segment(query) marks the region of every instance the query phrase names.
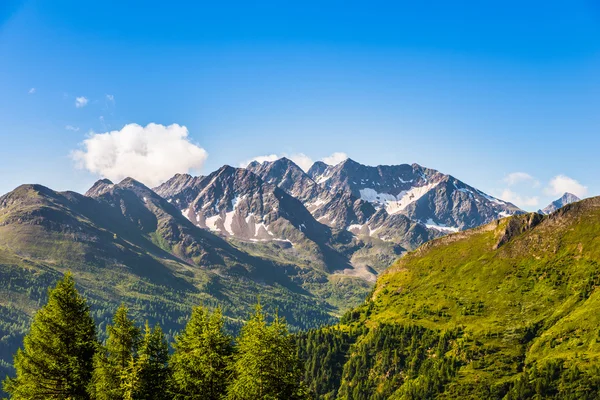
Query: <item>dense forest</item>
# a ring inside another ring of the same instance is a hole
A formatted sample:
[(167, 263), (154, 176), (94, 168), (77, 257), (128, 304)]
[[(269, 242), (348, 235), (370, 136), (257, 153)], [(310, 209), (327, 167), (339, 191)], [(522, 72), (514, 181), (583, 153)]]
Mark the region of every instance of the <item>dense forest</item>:
[(175, 336), (170, 354), (168, 341), (158, 324), (152, 327), (147, 322), (142, 330), (129, 316), (127, 308), (123, 306), (116, 311), (112, 323), (106, 327), (106, 339), (102, 344), (98, 339), (97, 328), (86, 300), (77, 290), (72, 275), (66, 274), (49, 294), (47, 303), (35, 315), (22, 347), (13, 358), (16, 376), (7, 378), (2, 386), (12, 399), (94, 399), (98, 400), (121, 399), (230, 399), (234, 400), (255, 399), (308, 399), (295, 344), (284, 321), (276, 315), (269, 321), (259, 304), (243, 327), (235, 341), (225, 330), (223, 316), (218, 308), (212, 312), (202, 307), (196, 307), (182, 332)]
[(211, 310), (200, 306), (194, 308), (184, 328), (171, 343), (158, 324), (152, 326), (147, 322), (140, 328), (130, 316), (125, 306), (119, 307), (101, 336), (85, 298), (77, 291), (73, 277), (67, 273), (49, 293), (47, 302), (35, 315), (22, 347), (14, 357), (15, 376), (4, 380), (4, 389), (12, 399), (88, 399), (92, 400), (201, 399), (298, 399), (349, 400), (489, 398), (508, 399), (595, 399), (600, 391), (600, 367), (584, 370), (567, 366), (564, 360), (556, 359), (519, 371), (516, 379), (492, 382), (483, 380), (466, 388), (452, 383), (460, 369), (473, 362), (485, 367), (485, 357), (491, 350), (470, 340), (462, 327), (441, 331), (412, 324), (382, 324), (370, 327), (362, 323), (373, 311), (373, 303), (368, 301), (361, 307), (346, 314), (340, 324), (291, 335), (284, 320), (276, 315), (269, 319), (259, 304), (235, 338), (228, 333), (220, 309)]

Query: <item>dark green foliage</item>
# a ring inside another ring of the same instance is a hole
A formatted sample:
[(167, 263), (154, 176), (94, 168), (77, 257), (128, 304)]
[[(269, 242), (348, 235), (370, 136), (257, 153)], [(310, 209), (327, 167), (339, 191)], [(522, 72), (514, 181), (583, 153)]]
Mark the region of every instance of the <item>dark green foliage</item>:
[(236, 345), (235, 361), (232, 368), (233, 372), (233, 379), (228, 389), (227, 398), (231, 400), (250, 400), (261, 399), (270, 400), (287, 399), (291, 400), (308, 398), (307, 391), (301, 380), (302, 373), (293, 340), (288, 333), (286, 324), (277, 315), (272, 322), (268, 323), (260, 305), (257, 305), (254, 314), (242, 329)]
[(232, 338), (224, 332), (224, 323), (220, 308), (211, 313), (203, 307), (194, 307), (191, 317), (182, 333), (176, 337), (174, 345), (174, 353), (171, 359), (172, 376), (170, 385), (173, 399), (184, 400), (202, 398), (208, 400), (214, 400), (222, 398), (226, 390), (229, 376), (229, 366), (232, 354)]
[(139, 400), (166, 400), (171, 399), (166, 389), (169, 383), (170, 371), (168, 363), (169, 359), (168, 344), (162, 331), (159, 325), (151, 329), (148, 323), (146, 322), (143, 338), (140, 343), (137, 358), (131, 357), (128, 368), (125, 374), (124, 385), (124, 399), (129, 398)]
[(87, 387), (91, 379), (94, 355), (98, 345), (96, 338), (96, 329), (85, 299), (77, 292), (73, 278), (68, 272), (49, 293), (48, 303), (36, 313), (29, 332), (24, 339), (24, 347), (17, 352), (14, 361), (17, 377), (4, 381), (4, 390), (10, 394), (12, 399), (88, 399)]
[(362, 330), (355, 330), (351, 333), (340, 329), (330, 328), (326, 328), (318, 330), (313, 330), (295, 335), (298, 346), (298, 354), (300, 359), (304, 365), (304, 379), (308, 384), (309, 391), (314, 398), (333, 399), (337, 396), (337, 392), (340, 384), (344, 365), (346, 363), (350, 348)]
[(345, 364), (338, 396), (339, 399), (381, 400), (390, 398), (395, 393), (402, 393), (403, 397), (408, 399), (431, 398), (443, 389), (444, 384), (452, 378), (457, 370), (458, 364), (454, 358), (446, 355), (450, 342), (460, 334), (459, 330), (443, 333), (412, 325), (382, 325), (365, 333), (359, 341), (352, 347), (348, 360)]
[(600, 392), (600, 366), (595, 366), (587, 371), (582, 371), (576, 366), (566, 367), (564, 360), (556, 359), (537, 365), (535, 365), (520, 376), (506, 396), (505, 400), (518, 400), (536, 398), (563, 400), (588, 400), (597, 399)]
[(124, 398), (124, 382), (128, 374), (128, 370), (131, 366), (131, 361), (134, 357), (136, 353), (140, 334), (139, 330), (128, 316), (128, 309), (122, 305), (117, 311), (113, 319), (113, 324), (107, 326), (107, 335), (106, 346), (99, 350), (94, 360), (94, 369), (92, 383), (90, 387), (90, 394), (93, 399), (102, 400), (115, 400)]

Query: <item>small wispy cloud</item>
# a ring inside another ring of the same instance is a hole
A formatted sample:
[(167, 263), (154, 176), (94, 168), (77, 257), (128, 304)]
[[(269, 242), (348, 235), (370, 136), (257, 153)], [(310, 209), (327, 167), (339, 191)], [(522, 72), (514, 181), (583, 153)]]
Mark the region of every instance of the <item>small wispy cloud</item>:
[(329, 165), (336, 165), (344, 161), (349, 158), (347, 154), (342, 152), (336, 152), (331, 155), (322, 159), (322, 161)]
[(86, 97), (82, 96), (80, 97), (76, 97), (75, 102), (76, 109), (77, 108), (81, 108), (85, 107), (88, 103), (89, 101)]
[(504, 176), (503, 180), (508, 186), (512, 186), (523, 183), (529, 183), (533, 187), (540, 187), (540, 182), (530, 174), (523, 172), (514, 172)]
[(28, 90), (28, 94), (35, 94), (36, 92), (36, 88), (33, 87)]
[(67, 130), (76, 132), (80, 130), (80, 128), (75, 126), (70, 125), (66, 125), (65, 128)]
[(505, 189), (499, 197), (503, 200), (514, 204), (520, 207), (531, 207), (539, 205), (539, 197), (535, 196), (528, 197), (526, 196), (522, 196), (509, 189)]
[(114, 95), (110, 94), (106, 94), (106, 96), (105, 96), (107, 101), (112, 102), (114, 102)]
[(565, 175), (558, 175), (551, 179), (548, 185), (543, 191), (548, 195), (558, 196), (562, 195), (566, 192), (571, 193), (581, 198), (582, 198), (587, 194), (588, 188), (580, 183), (576, 180)]

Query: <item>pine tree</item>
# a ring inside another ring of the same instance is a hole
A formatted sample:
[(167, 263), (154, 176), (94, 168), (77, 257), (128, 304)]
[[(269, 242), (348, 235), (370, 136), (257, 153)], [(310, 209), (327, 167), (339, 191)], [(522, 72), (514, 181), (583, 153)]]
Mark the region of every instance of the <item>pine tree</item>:
[(9, 393), (12, 399), (65, 399), (76, 400), (89, 398), (86, 390), (91, 378), (94, 355), (98, 346), (95, 326), (85, 299), (77, 292), (72, 274), (67, 273), (49, 293), (48, 303), (35, 314), (29, 333), (24, 337), (24, 348), (18, 351), (14, 359), (16, 378), (7, 378), (4, 383), (4, 390)]
[(233, 366), (234, 378), (228, 389), (228, 399), (233, 400), (274, 399), (308, 399), (307, 391), (301, 380), (302, 372), (294, 343), (288, 332), (286, 323), (277, 316), (271, 324), (266, 323), (265, 316), (260, 305), (256, 305), (256, 312), (242, 329), (237, 345), (237, 355)]
[(120, 388), (122, 392), (122, 400), (141, 400), (141, 396), (140, 398), (139, 395), (142, 383), (141, 378), (141, 366), (133, 356), (129, 360), (128, 365), (123, 371)]
[(211, 315), (204, 307), (197, 307), (192, 310), (192, 315), (183, 332), (176, 337), (174, 347), (175, 351), (171, 359), (172, 376), (171, 381), (172, 398), (178, 400), (196, 399), (201, 398), (207, 400), (221, 399), (225, 393), (228, 382), (229, 366), (232, 352), (231, 339), (224, 331), (224, 322), (221, 312), (218, 308)]
[(168, 344), (160, 326), (155, 326), (152, 330), (146, 322), (144, 335), (139, 347), (138, 356), (135, 360), (133, 358), (123, 380), (124, 384), (125, 398), (129, 398), (139, 400), (165, 400), (169, 399), (166, 389), (168, 384), (169, 374), (168, 359), (169, 361)]
[(137, 348), (140, 334), (140, 330), (128, 316), (128, 309), (122, 304), (117, 310), (113, 319), (113, 325), (108, 325), (106, 346), (101, 349), (94, 359), (94, 367), (92, 383), (90, 387), (90, 394), (93, 399), (100, 400), (118, 400), (123, 399), (124, 395), (123, 382), (127, 375), (126, 371), (130, 366), (131, 360), (135, 355)]

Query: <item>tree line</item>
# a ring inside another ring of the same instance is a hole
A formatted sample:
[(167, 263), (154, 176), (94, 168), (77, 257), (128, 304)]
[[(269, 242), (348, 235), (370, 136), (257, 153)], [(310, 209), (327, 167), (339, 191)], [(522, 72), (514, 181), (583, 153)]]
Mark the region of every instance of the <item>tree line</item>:
[(48, 301), (35, 315), (30, 328), (14, 358), (15, 376), (6, 378), (2, 386), (12, 399), (127, 400), (205, 399), (209, 400), (308, 399), (308, 391), (302, 380), (303, 371), (297, 354), (296, 345), (283, 320), (276, 315), (270, 322), (259, 304), (235, 340), (225, 331), (223, 317), (219, 309), (212, 312), (202, 306), (195, 307), (183, 331), (175, 337), (171, 352), (165, 335), (158, 324), (151, 327), (147, 321), (143, 329), (136, 325), (125, 306), (119, 307), (113, 318), (113, 323), (106, 326), (106, 340), (102, 344), (98, 338), (98, 331), (85, 298), (78, 293), (72, 275), (68, 272), (49, 293)]

